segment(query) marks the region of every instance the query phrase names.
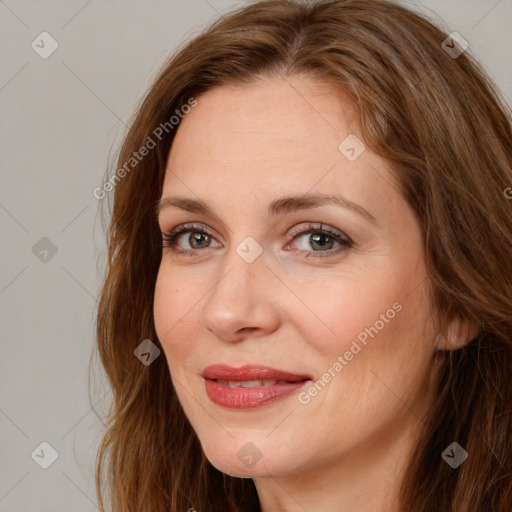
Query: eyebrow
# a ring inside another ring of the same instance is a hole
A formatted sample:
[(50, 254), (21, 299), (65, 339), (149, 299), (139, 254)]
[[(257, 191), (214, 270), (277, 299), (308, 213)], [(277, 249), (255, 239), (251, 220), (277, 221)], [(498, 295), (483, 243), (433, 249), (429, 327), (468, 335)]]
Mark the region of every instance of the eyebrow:
[[(283, 196), (271, 202), (268, 207), (268, 211), (269, 215), (276, 215), (289, 212), (315, 208), (327, 205), (333, 205), (354, 211), (373, 224), (377, 224), (375, 216), (361, 206), (345, 198), (338, 194), (308, 194), (300, 196)], [(212, 216), (218, 218), (216, 214), (204, 201), (181, 196), (170, 196), (160, 199), (156, 204), (156, 213), (158, 217), (162, 211), (173, 208), (182, 209), (189, 212)]]

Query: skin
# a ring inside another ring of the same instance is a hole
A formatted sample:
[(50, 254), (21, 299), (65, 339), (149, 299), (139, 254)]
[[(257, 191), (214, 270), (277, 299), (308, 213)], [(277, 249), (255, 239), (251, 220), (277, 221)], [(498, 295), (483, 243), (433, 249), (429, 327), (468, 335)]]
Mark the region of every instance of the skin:
[[(385, 161), (368, 149), (352, 162), (337, 147), (351, 133), (362, 139), (353, 107), (346, 97), (332, 86), (304, 77), (266, 77), (249, 86), (222, 86), (208, 91), (198, 98), (198, 105), (182, 120), (170, 152), (162, 196), (180, 195), (205, 201), (217, 215), (204, 215), (173, 208), (162, 210), (158, 219), (163, 234), (184, 223), (198, 223), (213, 235), (201, 249), (189, 244), (193, 228), (179, 238), (181, 247), (201, 254), (192, 257), (164, 248), (155, 291), (154, 320), (179, 400), (211, 464), (227, 474), (254, 479), (263, 511), (372, 512), (396, 511), (396, 495), (406, 459), (431, 401), (436, 349), (455, 349), (470, 339), (467, 325), (455, 318), (441, 337), (430, 305), (420, 225), (413, 211), (393, 185), (393, 176)], [(225, 363), (234, 366), (260, 364), (321, 379), (364, 329), (374, 325), (397, 302), (402, 307), (358, 352), (307, 405), (299, 402), (297, 394), (253, 410), (229, 410), (213, 403), (206, 394), (202, 371), (210, 364)], [(330, 205), (273, 216), (267, 214), (267, 205), (279, 196), (337, 192), (370, 212), (376, 219), (375, 225), (353, 210)], [(319, 223), (350, 236), (355, 246), (343, 249), (329, 236), (326, 249), (314, 243), (312, 234), (289, 235), (295, 226), (306, 232), (311, 222), (318, 229)], [(253, 262), (248, 264), (235, 250), (248, 235), (258, 242), (264, 252)], [(250, 441), (262, 456), (249, 468), (236, 455)]]

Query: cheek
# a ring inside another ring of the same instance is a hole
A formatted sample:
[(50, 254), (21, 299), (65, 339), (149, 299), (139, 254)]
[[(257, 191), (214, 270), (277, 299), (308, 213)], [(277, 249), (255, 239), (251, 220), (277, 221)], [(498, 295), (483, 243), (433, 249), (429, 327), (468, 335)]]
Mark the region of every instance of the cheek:
[(404, 403), (411, 404), (411, 408), (416, 409), (414, 403), (428, 369), (431, 351), (423, 317), (425, 311), (418, 309), (423, 303), (420, 287), (410, 294), (410, 286), (405, 293), (403, 284), (388, 282), (387, 286), (372, 286), (366, 290), (358, 288), (349, 289), (349, 298), (338, 292), (337, 296), (331, 291), (334, 304), (324, 303), (324, 319), (337, 334), (326, 337), (318, 334), (309, 338), (313, 350), (309, 359), (316, 371), (317, 384), (302, 395), (300, 403), (305, 405), (304, 413), (310, 418), (317, 418), (319, 425), (333, 425), (348, 438), (369, 435), (370, 431), (392, 423), (403, 414)]
[[(323, 362), (333, 360), (350, 350), (356, 352), (352, 342), (357, 342), (361, 348), (384, 345), (387, 351), (403, 350), (404, 339), (408, 333), (412, 337), (424, 321), (423, 315), (426, 302), (423, 297), (418, 297), (421, 292), (421, 276), (412, 267), (406, 275), (400, 265), (384, 268), (380, 265), (368, 263), (350, 271), (334, 272), (330, 269), (309, 268), (302, 266), (299, 271), (292, 266), (281, 273), (289, 287), (285, 286), (277, 280), (269, 280), (269, 294), (260, 296), (260, 300), (266, 300), (279, 317), (281, 325), (291, 327), (302, 340), (302, 347), (317, 354)], [(157, 335), (167, 353), (173, 352), (171, 360), (184, 362), (197, 348), (197, 343), (208, 334), (201, 322), (201, 312), (211, 297), (205, 297), (215, 282), (216, 273), (203, 268), (169, 268), (163, 260), (156, 282), (154, 301), (154, 318)]]
[[(412, 269), (406, 274), (398, 269), (380, 273), (363, 272), (356, 274), (341, 276), (335, 279), (317, 281), (320, 286), (308, 288), (308, 303), (315, 314), (299, 314), (288, 311), (302, 327), (302, 335), (309, 345), (310, 360), (317, 373), (317, 378), (333, 384), (323, 398), (345, 403), (351, 399), (338, 391), (350, 389), (354, 405), (373, 396), (375, 403), (387, 397), (394, 399), (384, 385), (374, 386), (379, 377), (402, 394), (407, 395), (413, 392), (427, 369), (432, 351), (432, 331), (427, 327), (428, 301), (424, 276)], [(297, 292), (304, 294), (306, 288), (302, 288)]]
[[(358, 340), (362, 346), (380, 337), (375, 334), (390, 331), (390, 325), (395, 324), (402, 313), (401, 299), (403, 284), (395, 279), (389, 279), (389, 269), (387, 274), (360, 273), (313, 280), (295, 290), (309, 307), (310, 313), (303, 309), (288, 310), (288, 314), (303, 326), (304, 337), (316, 345), (315, 349), (321, 354), (328, 355), (340, 354), (349, 349), (353, 340)], [(310, 285), (316, 282), (315, 286)]]
[[(157, 278), (155, 289), (153, 311), (156, 333), (164, 349), (170, 365), (174, 361), (183, 361), (193, 348), (193, 334), (198, 332), (193, 320), (197, 313), (199, 304), (194, 307), (198, 300), (197, 293), (193, 293), (190, 285), (190, 281), (186, 282), (179, 279), (179, 272), (173, 272), (172, 276), (164, 271), (160, 271)], [(172, 357), (168, 357), (172, 353)]]
[(345, 312), (337, 317), (333, 315), (334, 328), (338, 334), (337, 343), (329, 346), (332, 351), (330, 359), (335, 361), (340, 354), (343, 370), (338, 373), (337, 385), (345, 389), (351, 389), (356, 403), (366, 400), (377, 409), (384, 405), (383, 416), (386, 407), (399, 406), (401, 402), (396, 400), (395, 394), (403, 399), (412, 399), (428, 370), (433, 350), (434, 331), (430, 328), (428, 319), (429, 309), (425, 283), (415, 276), (415, 280), (410, 278), (371, 284), (370, 292), (355, 289), (351, 290), (350, 301), (340, 297), (338, 304), (345, 307)]

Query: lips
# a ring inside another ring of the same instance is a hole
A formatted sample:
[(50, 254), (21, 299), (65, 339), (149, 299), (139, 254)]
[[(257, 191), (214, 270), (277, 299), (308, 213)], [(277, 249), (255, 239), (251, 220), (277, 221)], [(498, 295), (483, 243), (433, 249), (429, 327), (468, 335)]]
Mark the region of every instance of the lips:
[(274, 381), (297, 382), (311, 379), (310, 375), (299, 374), (295, 374), (265, 366), (248, 365), (236, 368), (225, 365), (211, 365), (204, 369), (203, 376), (205, 379), (212, 380), (233, 381), (237, 382), (246, 381), (254, 381), (259, 380)]
[(206, 368), (203, 373), (207, 394), (211, 401), (218, 405), (232, 409), (250, 409), (262, 406), (286, 397), (303, 387), (307, 382), (311, 381), (311, 377), (303, 374), (296, 374), (264, 366), (247, 365), (239, 368), (235, 368), (224, 365), (214, 365)]

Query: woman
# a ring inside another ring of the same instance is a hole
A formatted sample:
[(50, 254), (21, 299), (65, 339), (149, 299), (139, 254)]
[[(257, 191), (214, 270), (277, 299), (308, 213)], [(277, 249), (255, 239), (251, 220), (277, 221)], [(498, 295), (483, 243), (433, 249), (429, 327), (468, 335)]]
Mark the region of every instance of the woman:
[(421, 16), (386, 0), (325, 0), (309, 6), (286, 0), (272, 0), (249, 5), (222, 18), (171, 57), (141, 104), (119, 153), (109, 233), (109, 265), (98, 311), (97, 345), (114, 393), (113, 410), (100, 450), (96, 480), (100, 501), (108, 493), (114, 511), (250, 511), (509, 512), (512, 508), (512, 386), (508, 377), (512, 366), (512, 215), (506, 191), (512, 184), (512, 135), (510, 111), (478, 64), (464, 50), (464, 40), (444, 34)]

